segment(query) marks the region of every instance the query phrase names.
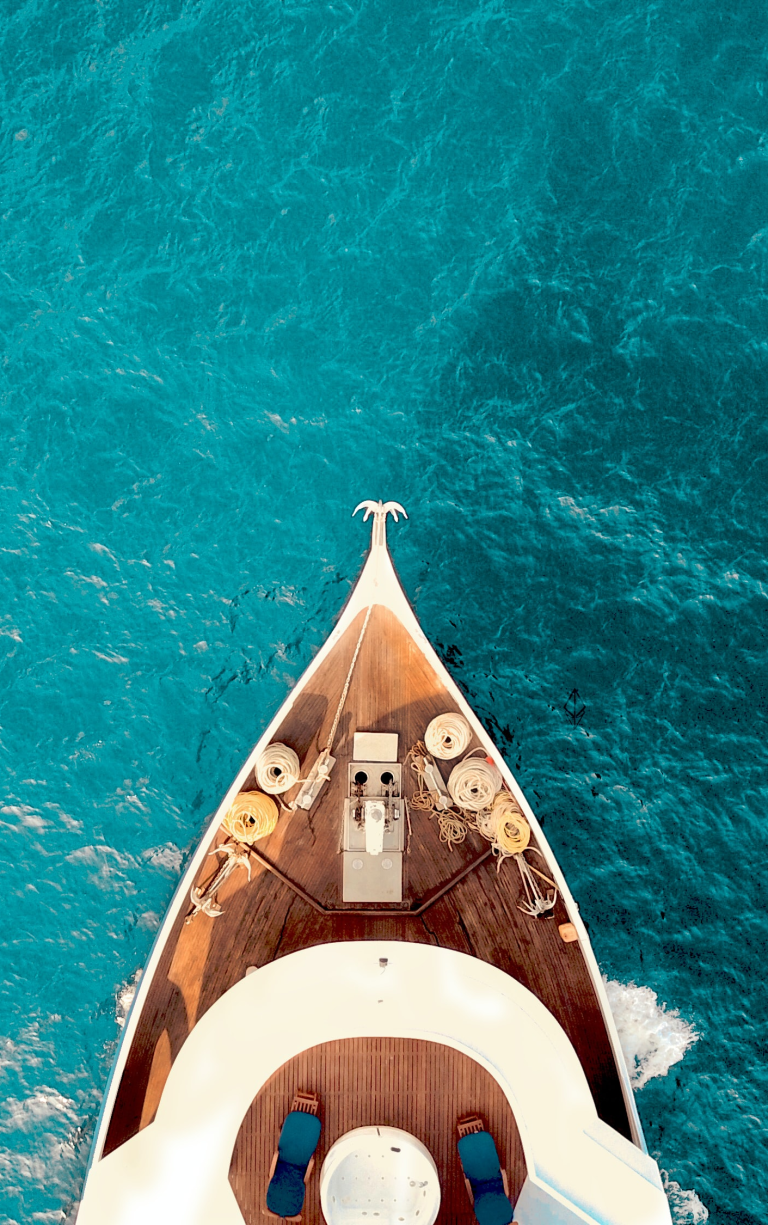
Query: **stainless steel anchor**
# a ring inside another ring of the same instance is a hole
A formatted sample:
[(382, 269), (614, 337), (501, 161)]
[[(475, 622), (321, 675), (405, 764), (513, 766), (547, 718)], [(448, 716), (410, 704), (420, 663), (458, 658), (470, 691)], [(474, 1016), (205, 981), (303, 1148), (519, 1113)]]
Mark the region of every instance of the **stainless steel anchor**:
[(227, 842), (211, 851), (208, 855), (225, 854), (226, 858), (210, 883), (203, 890), (193, 887), (189, 896), (193, 909), (184, 922), (189, 923), (197, 914), (202, 912), (212, 918), (218, 917), (224, 912), (215, 898), (216, 893), (237, 867), (246, 867), (249, 882), (251, 878), (249, 854), (234, 842)]
[(514, 856), (521, 875), (526, 901), (517, 904), (520, 910), (532, 916), (537, 917), (553, 909), (557, 901), (558, 891), (555, 886), (553, 895), (544, 894), (536, 877), (540, 875), (528, 863), (523, 853), (519, 853)]

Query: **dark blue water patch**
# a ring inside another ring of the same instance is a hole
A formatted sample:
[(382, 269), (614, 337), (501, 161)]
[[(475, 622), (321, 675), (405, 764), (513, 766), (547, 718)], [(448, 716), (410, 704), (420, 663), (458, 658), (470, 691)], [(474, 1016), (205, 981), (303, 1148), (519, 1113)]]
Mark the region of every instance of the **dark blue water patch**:
[[(0, 412), (4, 428), (0, 724), (6, 781), (2, 806), (3, 970), (0, 992), (3, 1223), (71, 1216), (116, 1036), (118, 999), (145, 958), (186, 857), (245, 754), (326, 636), (360, 566), (367, 535), (347, 517), (361, 497), (398, 497), (413, 517), (391, 532), (397, 564), (425, 627), (515, 768), (565, 869), (608, 977), (649, 987), (701, 1035), (682, 1060), (638, 1094), (650, 1145), (671, 1180), (696, 1192), (718, 1225), (749, 1225), (763, 1214), (766, 1163), (762, 958), (766, 716), (765, 607), (766, 146), (763, 55), (767, 14), (754, 3), (704, 13), (699, 5), (447, 3), (436, 9), (404, 3), (145, 3), (36, 0), (8, 7), (0, 25), (3, 65)], [(587, 708), (577, 727), (562, 708), (575, 687)]]

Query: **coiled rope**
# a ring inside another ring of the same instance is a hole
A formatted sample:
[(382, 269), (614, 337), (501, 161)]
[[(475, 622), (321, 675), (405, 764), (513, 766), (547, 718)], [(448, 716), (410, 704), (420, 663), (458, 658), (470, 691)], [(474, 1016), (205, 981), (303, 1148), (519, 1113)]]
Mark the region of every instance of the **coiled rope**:
[(454, 808), (446, 808), (441, 805), (439, 793), (431, 788), (425, 773), (425, 768), (429, 762), (434, 763), (423, 742), (419, 741), (411, 747), (406, 759), (415, 775), (417, 788), (408, 805), (416, 810), (427, 811), (430, 819), (437, 818), (440, 840), (448, 845), (449, 850), (466, 839), (470, 814), (459, 811)]
[(470, 754), (457, 764), (453, 769), (447, 783), (448, 790), (455, 804), (460, 808), (475, 813), (491, 807), (496, 793), (501, 789), (502, 781), (501, 774), (497, 766), (487, 758), (476, 758)]
[(271, 833), (275, 829), (278, 818), (278, 810), (276, 802), (268, 795), (258, 791), (240, 792), (232, 803), (222, 822), (222, 826), (236, 841), (250, 845)]
[(461, 815), (449, 810), (437, 813), (440, 840), (448, 844), (450, 850), (454, 844), (459, 844), (466, 839), (468, 827), (467, 823)]
[(278, 795), (287, 791), (299, 781), (300, 765), (296, 752), (288, 746), (280, 743), (273, 743), (268, 746), (260, 756), (256, 770), (257, 780), (262, 790), (270, 795)]
[(491, 811), (491, 817), (493, 824), (493, 839), (501, 857), (521, 854), (529, 845), (531, 833), (528, 822), (510, 793), (502, 791), (495, 796)]
[[(517, 907), (534, 918), (554, 909), (558, 893), (555, 882), (532, 866), (525, 857), (525, 851), (534, 851), (541, 856), (541, 852), (537, 848), (530, 846), (531, 831), (529, 823), (520, 810), (517, 802), (509, 792), (501, 791), (495, 796), (490, 812), (479, 814), (476, 819), (477, 827), (492, 843), (492, 848), (497, 858), (497, 872), (506, 858), (514, 858), (521, 876), (525, 900)], [(538, 880), (542, 880), (555, 891), (551, 895), (542, 891)]]
[(417, 789), (410, 800), (411, 807), (417, 809), (438, 812), (437, 795), (428, 786), (424, 771), (426, 763), (427, 751), (424, 742), (417, 741), (409, 751), (406, 759), (416, 777), (417, 783)]
[(425, 744), (427, 751), (435, 757), (448, 761), (458, 756), (468, 748), (472, 735), (468, 722), (461, 714), (449, 712), (435, 717), (429, 724), (425, 733)]
[[(448, 782), (448, 788), (456, 806), (445, 811), (437, 806), (437, 794), (429, 788), (424, 774), (425, 760), (428, 756), (424, 742), (417, 742), (410, 750), (408, 758), (417, 779), (417, 791), (410, 802), (413, 808), (428, 811), (430, 819), (437, 817), (440, 840), (452, 848), (466, 839), (468, 830), (475, 830), (490, 842), (497, 859), (497, 872), (506, 858), (514, 858), (521, 877), (524, 899), (517, 907), (534, 918), (553, 910), (559, 895), (555, 882), (527, 861), (526, 852), (534, 852), (543, 858), (542, 853), (534, 846), (530, 845), (531, 829), (514, 796), (501, 786), (501, 773), (492, 762), (469, 755), (454, 767)], [(481, 797), (488, 802), (476, 809), (469, 807)], [(552, 893), (542, 891), (540, 881), (551, 887)], [(459, 785), (452, 786), (456, 775)], [(462, 806), (459, 797), (465, 800)]]
[(496, 818), (491, 809), (486, 809), (474, 815), (472, 825), (484, 838), (493, 843), (495, 837), (496, 823)]

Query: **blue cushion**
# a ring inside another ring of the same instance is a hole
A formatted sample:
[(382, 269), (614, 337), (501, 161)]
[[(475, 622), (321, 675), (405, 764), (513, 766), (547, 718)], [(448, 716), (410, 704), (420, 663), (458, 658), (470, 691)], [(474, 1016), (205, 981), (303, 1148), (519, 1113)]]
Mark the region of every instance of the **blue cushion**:
[(317, 1146), (321, 1130), (321, 1123), (316, 1115), (301, 1111), (291, 1111), (286, 1117), (282, 1128), (278, 1146), (279, 1155), (282, 1160), (305, 1169)]
[(498, 1154), (492, 1136), (486, 1131), (467, 1134), (458, 1141), (459, 1153), (463, 1169), (472, 1189), (475, 1215), (479, 1225), (510, 1225), (513, 1219), (512, 1205), (505, 1193)]
[(513, 1220), (513, 1211), (510, 1199), (503, 1193), (503, 1182), (500, 1190), (490, 1190), (475, 1196), (474, 1203), (474, 1212), (479, 1225), (509, 1225)]
[(303, 1205), (305, 1193), (304, 1175), (305, 1169), (279, 1159), (267, 1191), (266, 1202), (269, 1211), (280, 1217), (295, 1216), (299, 1214)]
[(472, 1182), (481, 1182), (490, 1180), (500, 1177), (500, 1164), (495, 1144), (492, 1136), (486, 1131), (467, 1134), (458, 1141), (458, 1148), (461, 1161), (466, 1177)]

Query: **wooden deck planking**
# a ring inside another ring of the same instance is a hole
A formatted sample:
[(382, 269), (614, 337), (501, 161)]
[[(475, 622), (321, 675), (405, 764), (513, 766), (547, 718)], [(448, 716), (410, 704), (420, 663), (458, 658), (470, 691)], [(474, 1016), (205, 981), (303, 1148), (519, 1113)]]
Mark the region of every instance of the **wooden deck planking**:
[(466, 1193), (456, 1146), (456, 1123), (459, 1117), (475, 1112), (480, 1113), (494, 1137), (502, 1164), (507, 1170), (513, 1202), (518, 1195), (526, 1175), (525, 1161), (516, 1122), (505, 1096), (491, 1075), (466, 1055), (434, 1042), (385, 1038), (370, 1038), (331, 1042), (309, 1049), (279, 1069), (260, 1091), (244, 1119), (233, 1154), (229, 1178), (247, 1225), (262, 1225), (269, 1168), (283, 1121), (297, 1089), (318, 1093), (323, 1128), (316, 1155), (316, 1168), (308, 1184), (302, 1218), (306, 1225), (325, 1225), (320, 1207), (319, 1174), (323, 1159), (334, 1141), (351, 1129), (372, 1124), (396, 1126), (418, 1137), (433, 1155), (440, 1178), (443, 1199), (436, 1225), (470, 1225), (475, 1219)]
[[(399, 757), (402, 763), (409, 748), (421, 738), (432, 717), (447, 710), (450, 697), (418, 648), (388, 610), (376, 608), (372, 615), (355, 669), (333, 749), (337, 761), (330, 780), (312, 812), (284, 813), (273, 835), (259, 843), (259, 850), (323, 905), (343, 907), (340, 893), (341, 871), (340, 846), (341, 818), (355, 731), (397, 731), (399, 738)], [(293, 746), (300, 757), (303, 778), (326, 743), (363, 620), (362, 612), (336, 650), (312, 678), (311, 693), (287, 713), (274, 738)], [(483, 848), (469, 844), (453, 850), (439, 844), (429, 856), (409, 856), (404, 863), (404, 896), (423, 897), (466, 864)], [(415, 778), (410, 768), (403, 767), (403, 789), (407, 798), (413, 795)], [(319, 699), (322, 693), (332, 694), (330, 702)], [(388, 645), (388, 651), (380, 651), (382, 641)]]
[[(324, 907), (340, 907), (333, 914), (321, 914), (254, 860), (250, 884), (241, 869), (230, 878), (218, 896), (225, 914), (213, 920), (201, 914), (185, 926), (185, 908), (177, 915), (148, 997), (117, 1094), (103, 1153), (110, 1152), (153, 1119), (168, 1070), (194, 1024), (247, 970), (302, 948), (337, 940), (397, 939), (442, 945), (484, 959), (520, 980), (548, 1007), (570, 1036), (587, 1075), (600, 1117), (628, 1137), (630, 1130), (617, 1072), (592, 982), (579, 944), (563, 945), (556, 926), (568, 917), (560, 902), (553, 917), (536, 920), (520, 912), (521, 886), (515, 864), (508, 860), (497, 875), (495, 861), (486, 861), (420, 916), (348, 914), (341, 904), (340, 820), (354, 730), (398, 731), (400, 762), (434, 715), (453, 707), (452, 699), (418, 648), (389, 611), (375, 608), (360, 654), (334, 748), (338, 764), (312, 812), (283, 813), (273, 834), (256, 848)], [(295, 747), (305, 770), (326, 742), (359, 632), (362, 613), (286, 715), (274, 737)], [(437, 826), (421, 811), (411, 810), (413, 833), (404, 867), (405, 898), (421, 901), (488, 847), (477, 834), (452, 851), (439, 840)], [(205, 860), (198, 877), (198, 885), (214, 875), (214, 859)], [(404, 790), (413, 791), (412, 773), (404, 768)]]

